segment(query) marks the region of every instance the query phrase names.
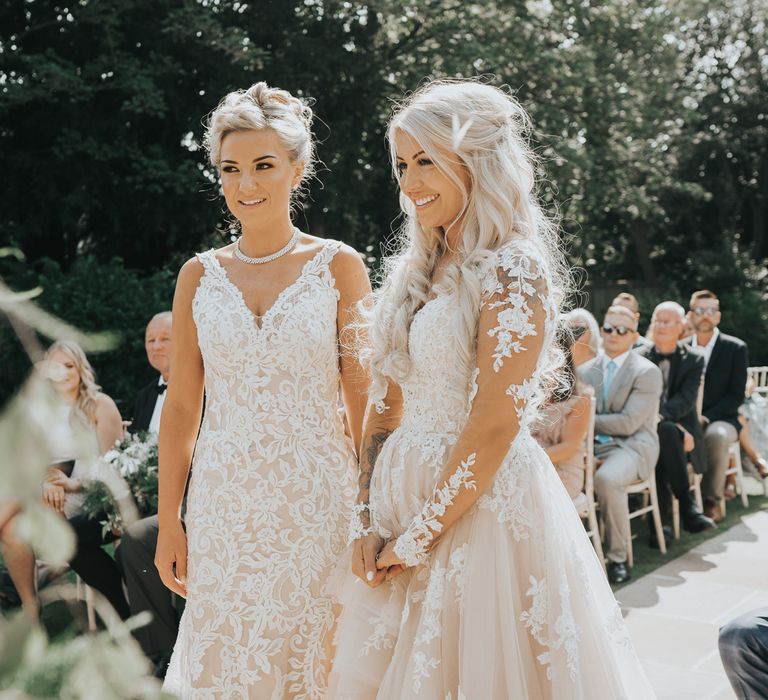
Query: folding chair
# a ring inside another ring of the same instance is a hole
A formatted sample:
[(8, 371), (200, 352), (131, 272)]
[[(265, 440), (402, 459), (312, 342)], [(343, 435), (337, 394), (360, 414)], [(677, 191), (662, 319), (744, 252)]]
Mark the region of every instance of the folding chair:
[(591, 539), (599, 559), (604, 569), (606, 565), (602, 545), (596, 510), (597, 506), (594, 491), (595, 456), (594, 455), (594, 432), (596, 409), (596, 400), (594, 396), (590, 400), (590, 416), (589, 427), (586, 439), (585, 462), (585, 482), (583, 492), (584, 498), (579, 509), (579, 514), (582, 520), (586, 520), (586, 526), (587, 534)]
[[(663, 531), (659, 508), (655, 477), (655, 469), (652, 469), (648, 477), (637, 481), (629, 485), (626, 490), (628, 496), (635, 493), (641, 493), (645, 495), (644, 506), (628, 513), (628, 524), (631, 532), (631, 520), (651, 512), (653, 518), (655, 530), (660, 551), (662, 554), (666, 554), (666, 544)], [(630, 536), (628, 544), (628, 566), (633, 567), (633, 555), (632, 536)]]

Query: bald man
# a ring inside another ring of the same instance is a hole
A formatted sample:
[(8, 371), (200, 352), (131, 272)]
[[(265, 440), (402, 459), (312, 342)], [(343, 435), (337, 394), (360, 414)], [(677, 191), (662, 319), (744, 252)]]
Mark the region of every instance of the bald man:
[[(132, 632), (154, 667), (154, 675), (160, 678), (164, 676), (177, 634), (180, 614), (175, 605), (169, 590), (164, 586), (154, 565), (154, 558), (158, 533), (158, 519), (156, 514), (133, 523), (124, 531), (120, 545), (115, 551), (116, 560), (122, 571), (128, 593), (131, 616), (148, 610), (153, 617), (150, 623)], [(130, 430), (134, 432), (146, 430), (158, 434), (165, 397), (165, 388), (169, 380), (171, 348), (171, 312), (162, 312), (154, 316), (147, 325), (145, 333), (145, 349), (149, 363), (158, 373), (158, 377), (150, 382), (139, 394)]]
[(138, 396), (135, 407), (133, 421), (130, 427), (131, 432), (148, 431), (158, 434), (161, 416), (170, 369), (172, 318), (170, 311), (165, 311), (155, 315), (148, 323), (145, 333), (145, 349), (149, 363), (160, 375), (142, 389)]

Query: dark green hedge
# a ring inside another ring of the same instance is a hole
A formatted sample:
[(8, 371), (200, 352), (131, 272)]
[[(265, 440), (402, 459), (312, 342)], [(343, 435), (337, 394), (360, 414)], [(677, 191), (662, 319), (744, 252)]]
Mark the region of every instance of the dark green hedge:
[[(92, 257), (82, 257), (65, 273), (53, 260), (43, 259), (30, 266), (15, 265), (4, 278), (16, 291), (41, 286), (44, 291), (35, 301), (43, 308), (83, 331), (115, 331), (119, 339), (117, 347), (107, 352), (89, 355), (97, 374), (97, 380), (105, 392), (115, 399), (124, 418), (130, 418), (137, 391), (152, 378), (153, 372), (147, 362), (143, 344), (145, 324), (157, 312), (171, 308), (176, 273), (165, 270), (150, 274), (125, 267), (119, 258), (102, 265)], [(0, 357), (2, 361), (0, 372), (0, 397), (4, 402), (16, 389), (28, 372), (29, 362), (9, 325), (3, 321), (0, 325)]]

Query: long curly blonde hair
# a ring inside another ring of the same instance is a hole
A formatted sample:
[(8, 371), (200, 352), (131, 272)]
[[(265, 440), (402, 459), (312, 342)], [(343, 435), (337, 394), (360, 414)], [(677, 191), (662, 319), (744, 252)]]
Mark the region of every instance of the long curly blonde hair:
[(55, 342), (47, 349), (44, 360), (49, 360), (52, 354), (57, 351), (65, 353), (72, 361), (80, 377), (77, 398), (73, 410), (73, 416), (87, 426), (94, 426), (97, 404), (102, 388), (95, 382), (95, 373), (84, 351), (76, 342), (68, 340), (60, 340)]
[[(459, 312), (460, 360), (471, 373), (475, 348), (483, 279), (499, 248), (514, 238), (526, 239), (534, 243), (549, 272), (549, 290), (561, 301), (568, 286), (569, 272), (559, 244), (556, 224), (543, 212), (536, 195), (535, 157), (527, 140), (530, 129), (529, 117), (516, 99), (503, 90), (480, 82), (439, 80), (428, 83), (404, 100), (391, 118), (387, 133), (394, 176), (398, 178), (394, 135), (399, 130), (411, 136), (443, 173), (450, 177), (463, 194), (463, 222), (459, 248), (445, 269), (439, 291), (455, 295)], [(400, 205), (406, 217), (395, 242), (393, 254), (384, 259), (381, 272), (382, 284), (374, 294), (374, 306), (365, 323), (369, 340), (361, 355), (370, 370), (372, 378), (371, 402), (379, 403), (386, 394), (388, 378), (400, 384), (410, 371), (408, 336), (415, 313), (428, 301), (436, 265), (447, 248), (443, 229), (423, 229), (418, 222), (415, 205), (401, 192)], [(544, 360), (544, 370), (557, 371), (563, 355), (552, 348), (552, 357)], [(459, 162), (469, 175), (470, 187), (468, 192), (450, 166)]]

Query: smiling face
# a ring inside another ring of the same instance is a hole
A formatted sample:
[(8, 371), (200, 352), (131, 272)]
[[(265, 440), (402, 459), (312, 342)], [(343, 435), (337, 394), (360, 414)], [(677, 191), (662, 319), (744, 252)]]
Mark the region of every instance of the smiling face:
[(166, 378), (170, 370), (171, 337), (172, 323), (170, 317), (163, 315), (151, 320), (146, 329), (145, 336), (145, 348), (148, 360), (151, 366)]
[(658, 344), (667, 344), (676, 343), (682, 336), (684, 325), (684, 319), (679, 313), (671, 309), (666, 309), (662, 308), (655, 311), (653, 317), (653, 335), (654, 341)]
[[(631, 349), (638, 336), (636, 329), (636, 322), (632, 313), (620, 307), (612, 307), (606, 314), (601, 332), (604, 350), (608, 357), (618, 357)], [(610, 332), (606, 332), (606, 328), (612, 328)], [(618, 331), (626, 331), (622, 336)], [(619, 309), (625, 313), (618, 312)]]
[(719, 324), (721, 319), (721, 314), (719, 308), (719, 300), (712, 298), (701, 298), (692, 302), (688, 317), (696, 332), (705, 334), (712, 333)]
[(50, 353), (47, 359), (48, 361), (47, 375), (52, 382), (56, 392), (63, 396), (76, 396), (79, 391), (81, 377), (74, 361), (66, 352), (57, 349)]
[(464, 197), (461, 189), (454, 180), (458, 179), (462, 183), (466, 192), (470, 191), (470, 178), (466, 168), (460, 163), (456, 154), (450, 153), (439, 154), (450, 163), (452, 177), (433, 162), (418, 142), (408, 134), (398, 129), (394, 134), (400, 190), (415, 205), (418, 221), (422, 228), (441, 228), (445, 231), (461, 223), (461, 219), (464, 209)]
[(292, 163), (289, 153), (274, 130), (269, 129), (232, 131), (222, 138), (220, 172), (223, 191), (228, 208), (244, 227), (262, 227), (285, 217), (289, 210), (292, 189), (299, 184), (303, 168), (300, 163)]

